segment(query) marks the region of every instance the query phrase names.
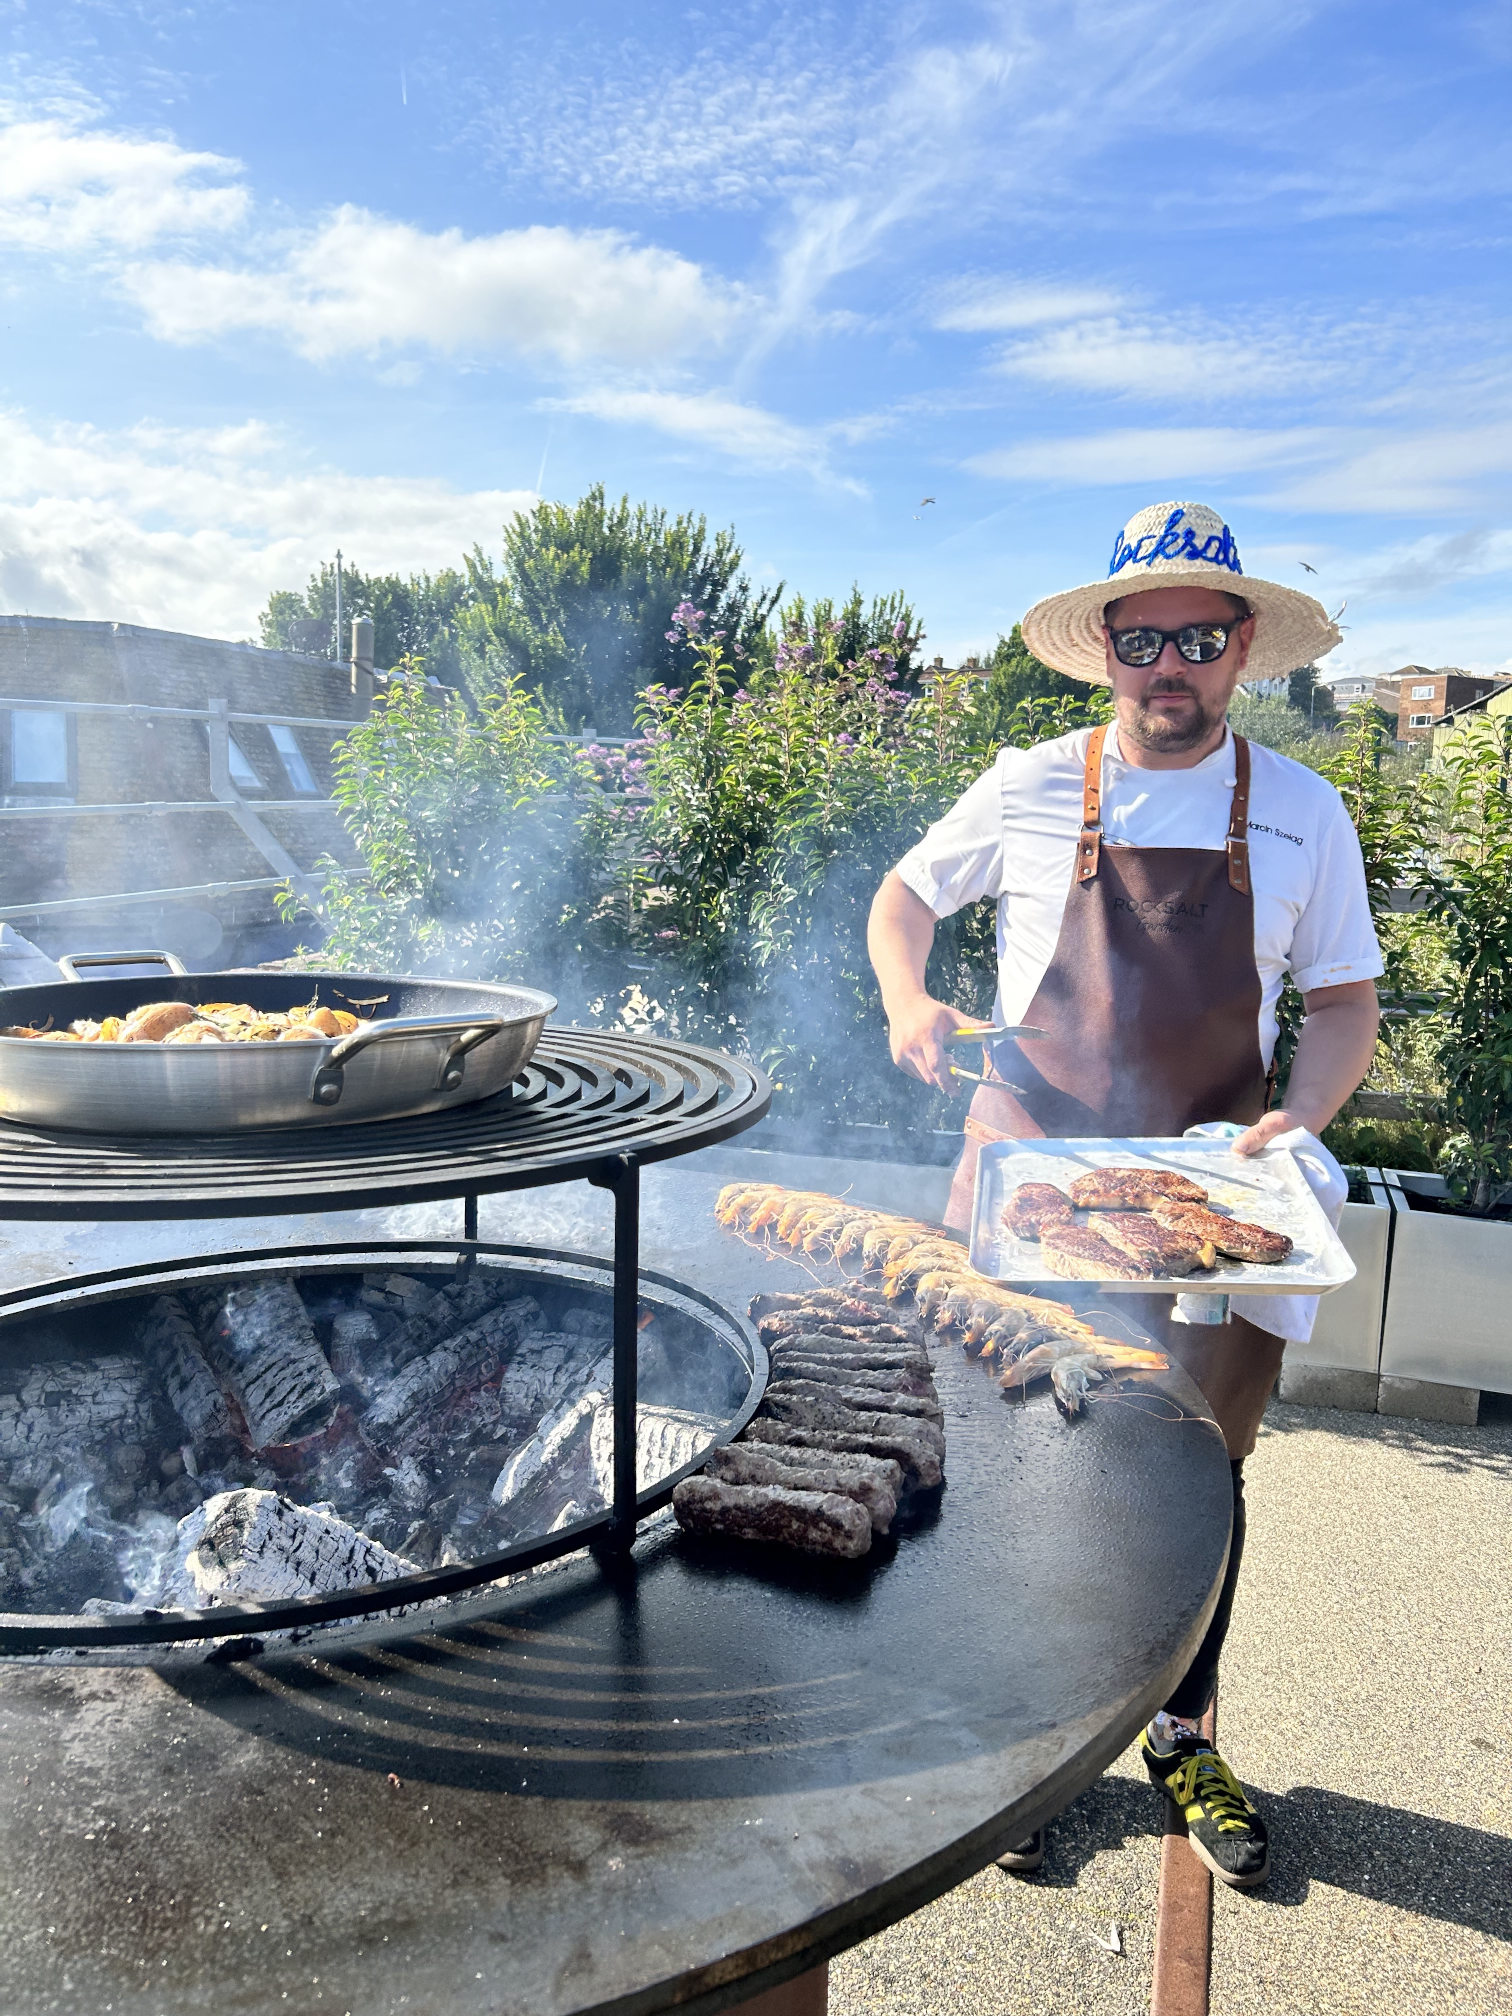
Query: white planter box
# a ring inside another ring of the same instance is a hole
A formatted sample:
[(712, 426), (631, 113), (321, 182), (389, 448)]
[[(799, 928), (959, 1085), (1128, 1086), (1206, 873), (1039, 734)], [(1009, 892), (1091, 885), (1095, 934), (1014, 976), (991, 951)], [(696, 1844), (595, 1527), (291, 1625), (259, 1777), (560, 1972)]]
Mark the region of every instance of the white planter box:
[(1312, 1336), (1306, 1344), (1288, 1343), (1278, 1388), (1281, 1398), (1298, 1404), (1335, 1406), (1373, 1413), (1376, 1409), (1392, 1220), (1392, 1201), (1379, 1171), (1367, 1170), (1372, 1201), (1344, 1204), (1339, 1227), (1340, 1236), (1358, 1271), (1352, 1281), (1321, 1298)]
[(1512, 1224), (1412, 1209), (1412, 1197), (1446, 1195), (1442, 1178), (1387, 1169), (1383, 1175), (1397, 1196), (1380, 1365), (1381, 1378), (1422, 1381), (1456, 1388), (1512, 1393)]

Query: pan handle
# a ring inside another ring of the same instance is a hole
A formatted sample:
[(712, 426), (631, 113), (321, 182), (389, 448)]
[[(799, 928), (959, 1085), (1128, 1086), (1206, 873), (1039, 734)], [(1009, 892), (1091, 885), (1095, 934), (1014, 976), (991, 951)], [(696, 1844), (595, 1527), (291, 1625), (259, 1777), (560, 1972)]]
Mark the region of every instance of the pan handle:
[(77, 969), (88, 967), (111, 967), (131, 965), (162, 965), (175, 976), (187, 976), (188, 968), (171, 952), (156, 950), (143, 950), (90, 954), (66, 955), (59, 958), (58, 965), (65, 979), (71, 982), (79, 982), (80, 976)]
[(345, 1064), (374, 1043), (414, 1036), (454, 1036), (443, 1058), (436, 1089), (448, 1092), (457, 1090), (463, 1082), (465, 1055), (504, 1029), (506, 1017), (468, 1018), (440, 1016), (401, 1018), (375, 1022), (341, 1037), (315, 1070), (309, 1091), (312, 1102), (333, 1107), (342, 1097)]

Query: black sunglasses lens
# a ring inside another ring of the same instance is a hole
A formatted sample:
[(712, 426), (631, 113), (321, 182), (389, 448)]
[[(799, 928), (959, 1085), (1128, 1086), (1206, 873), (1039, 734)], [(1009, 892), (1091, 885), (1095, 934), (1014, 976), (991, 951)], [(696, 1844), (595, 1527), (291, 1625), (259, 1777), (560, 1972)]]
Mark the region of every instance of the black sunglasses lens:
[(1164, 642), (1164, 634), (1157, 629), (1140, 628), (1113, 632), (1114, 653), (1122, 663), (1131, 667), (1144, 667), (1152, 664), (1159, 658)]
[(1183, 658), (1192, 663), (1211, 663), (1221, 657), (1226, 649), (1229, 635), (1228, 627), (1223, 625), (1207, 624), (1185, 626), (1176, 634), (1177, 649)]

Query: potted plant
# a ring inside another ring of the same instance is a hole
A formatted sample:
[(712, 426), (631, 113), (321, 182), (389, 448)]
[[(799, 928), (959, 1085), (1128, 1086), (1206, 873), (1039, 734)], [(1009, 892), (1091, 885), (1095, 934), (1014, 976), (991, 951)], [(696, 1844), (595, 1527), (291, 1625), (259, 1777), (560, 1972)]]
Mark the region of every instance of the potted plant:
[(1386, 1170), (1397, 1205), (1381, 1357), (1381, 1410), (1474, 1421), (1480, 1390), (1512, 1392), (1512, 1052), (1512, 720), (1486, 717), (1472, 723), (1447, 745), (1432, 783), (1442, 820), (1441, 875), (1428, 906), (1445, 931), (1458, 983), (1434, 1011), (1449, 1130), (1437, 1176)]

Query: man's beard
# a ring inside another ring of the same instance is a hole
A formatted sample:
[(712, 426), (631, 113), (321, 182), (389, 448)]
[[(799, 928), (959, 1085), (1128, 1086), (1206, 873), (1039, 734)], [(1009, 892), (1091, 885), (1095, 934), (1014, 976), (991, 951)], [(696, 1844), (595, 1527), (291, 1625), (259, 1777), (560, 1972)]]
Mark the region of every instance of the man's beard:
[[(1199, 746), (1221, 728), (1227, 712), (1227, 700), (1218, 701), (1209, 709), (1194, 690), (1176, 681), (1161, 681), (1119, 713), (1119, 731), (1150, 752), (1160, 754), (1178, 754)], [(1194, 702), (1193, 710), (1184, 717), (1176, 717), (1151, 709), (1146, 703), (1152, 696), (1182, 693)]]

